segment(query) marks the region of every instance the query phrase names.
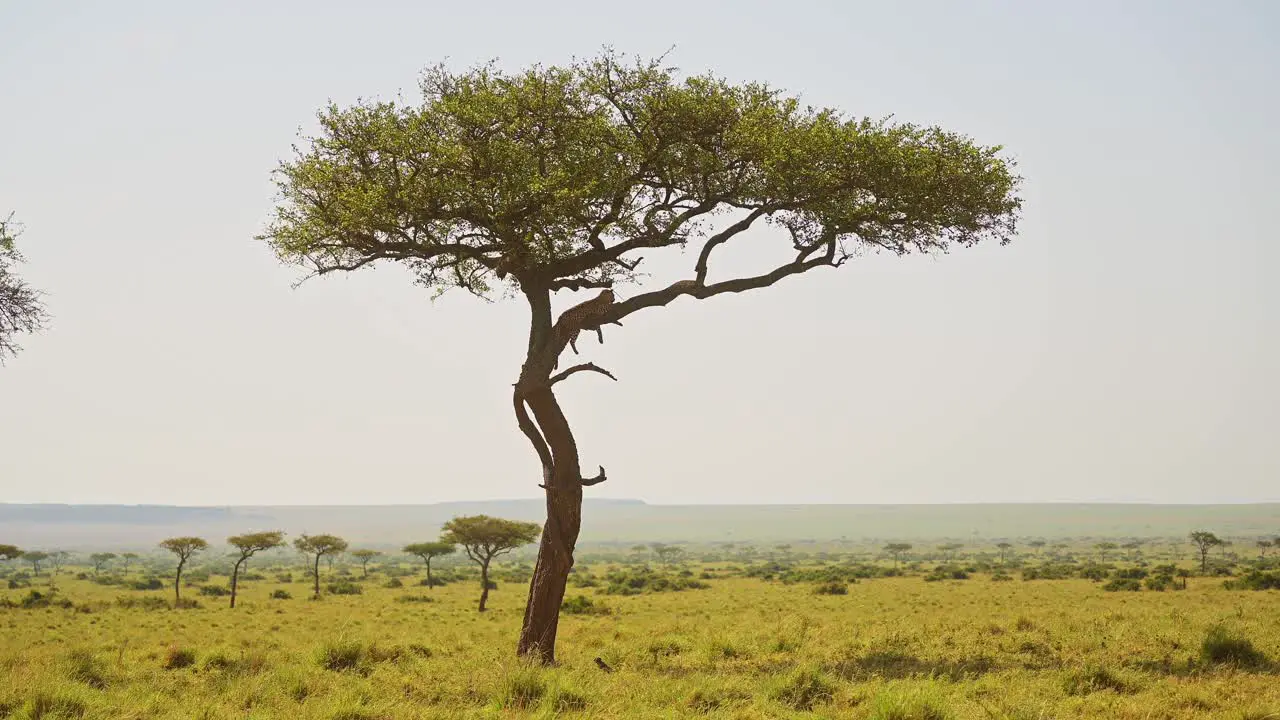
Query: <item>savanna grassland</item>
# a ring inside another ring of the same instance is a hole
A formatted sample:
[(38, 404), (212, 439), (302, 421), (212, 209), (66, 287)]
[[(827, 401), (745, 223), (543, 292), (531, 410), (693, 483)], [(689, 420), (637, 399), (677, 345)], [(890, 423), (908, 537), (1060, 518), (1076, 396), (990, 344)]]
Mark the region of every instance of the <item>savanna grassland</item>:
[[(1223, 577), (1176, 577), (1168, 589), (1108, 592), (1102, 579), (1021, 579), (1018, 561), (1006, 572), (986, 561), (964, 579), (939, 579), (929, 563), (911, 563), (896, 577), (886, 559), (867, 564), (890, 575), (858, 579), (829, 573), (840, 561), (792, 560), (785, 562), (579, 563), (562, 620), (556, 669), (530, 667), (513, 658), (525, 600), (525, 584), (500, 574), (487, 613), (477, 613), (478, 582), (460, 567), (443, 586), (422, 587), (418, 571), (389, 565), (362, 579), (358, 567), (325, 571), (339, 592), (311, 601), (309, 583), (294, 567), (291, 583), (281, 568), (258, 569), (243, 582), (237, 608), (199, 588), (225, 586), (226, 577), (197, 575), (183, 593), (199, 606), (173, 609), (172, 587), (147, 591), (98, 582), (86, 568), (63, 567), (50, 594), (49, 579), (9, 570), (13, 586), (0, 594), (0, 718), (212, 718), (350, 720), (414, 718), (872, 718), (883, 720), (1082, 718), (1280, 718), (1280, 592), (1227, 589)], [(1111, 575), (1122, 573), (1127, 564), (1111, 563)]]

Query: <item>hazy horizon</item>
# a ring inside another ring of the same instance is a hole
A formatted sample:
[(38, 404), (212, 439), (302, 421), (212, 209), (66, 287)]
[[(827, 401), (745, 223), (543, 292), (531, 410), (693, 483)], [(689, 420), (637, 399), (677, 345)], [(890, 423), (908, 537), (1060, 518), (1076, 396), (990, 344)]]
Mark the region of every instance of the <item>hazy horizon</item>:
[[(560, 393), (587, 470), (604, 464), (610, 479), (587, 495), (667, 505), (1099, 503), (1244, 504), (1280, 502), (1280, 287), (1267, 276), (1280, 262), (1270, 211), (1279, 190), (1280, 6), (1264, 2), (872, 3), (650, 3), (642, 13), (596, 3), (432, 5), (401, 2), (180, 5), (155, 0), (121, 5), (75, 2), (0, 6), (0, 94), (11, 111), (0, 116), (0, 210), (24, 224), (22, 276), (46, 293), (53, 323), (0, 369), (0, 501), (194, 506), (385, 505), (538, 497), (538, 461), (511, 417), (510, 392), (524, 355), (526, 308), (517, 300), (488, 304), (459, 293), (432, 300), (397, 266), (290, 286), (301, 277), (256, 240), (272, 207), (271, 171), (328, 101), (417, 96), (418, 73), (439, 61), (456, 71), (494, 58), (506, 70), (594, 55), (606, 44), (625, 54), (661, 55), (687, 75), (711, 71), (735, 81), (758, 80), (851, 114), (938, 125), (1008, 149), (1025, 179), (1025, 216), (1013, 245), (959, 250), (943, 258), (872, 256), (759, 291), (641, 313), (578, 348), (620, 379), (576, 376)], [(763, 256), (750, 241), (730, 262), (744, 269)]]

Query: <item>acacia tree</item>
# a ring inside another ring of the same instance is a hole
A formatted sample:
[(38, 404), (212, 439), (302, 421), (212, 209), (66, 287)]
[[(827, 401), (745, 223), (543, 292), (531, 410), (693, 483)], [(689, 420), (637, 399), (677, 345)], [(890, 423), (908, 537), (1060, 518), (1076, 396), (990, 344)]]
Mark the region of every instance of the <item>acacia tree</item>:
[(259, 552), (283, 546), (284, 533), (280, 531), (266, 531), (229, 537), (226, 541), (238, 550), (238, 557), (234, 565), (230, 586), (230, 607), (234, 608), (236, 603), (239, 572), (249, 559)]
[(1207, 574), (1207, 559), (1209, 551), (1215, 546), (1223, 545), (1223, 541), (1210, 531), (1200, 530), (1190, 532), (1189, 539), (1196, 545), (1200, 555), (1201, 561), (1201, 574)]
[(431, 561), (433, 557), (448, 555), (457, 551), (455, 542), (436, 541), (411, 544), (404, 547), (403, 552), (416, 556), (424, 561), (426, 567), (427, 585), (429, 589), (433, 586), (431, 571)]
[(139, 558), (138, 554), (130, 552), (125, 552), (120, 555), (123, 565), (123, 572), (127, 573), (131, 562)]
[[(282, 260), (304, 267), (308, 277), (367, 268), (382, 260), (404, 263), (421, 284), (440, 293), (455, 287), (484, 298), (502, 292), (523, 297), (529, 308), (528, 343), (512, 397), (515, 419), (540, 461), (547, 514), (517, 652), (552, 663), (560, 609), (580, 529), (583, 488), (607, 480), (603, 466), (592, 478), (582, 475), (578, 447), (553, 387), (582, 371), (615, 376), (591, 361), (559, 369), (560, 354), (586, 330), (603, 340), (602, 327), (683, 298), (702, 300), (766, 287), (806, 272), (836, 267), (863, 251), (938, 253), (988, 240), (1006, 244), (1013, 236), (1020, 207), (1017, 177), (1000, 149), (939, 128), (844, 117), (834, 110), (808, 108), (763, 83), (734, 84), (709, 75), (681, 78), (658, 61), (627, 61), (609, 51), (594, 59), (507, 74), (491, 64), (455, 73), (438, 66), (423, 73), (417, 104), (371, 101), (343, 108), (332, 104), (319, 114), (320, 134), (306, 139), (276, 173), (281, 198), (263, 238)], [(776, 237), (777, 261), (755, 273), (730, 278), (711, 270), (714, 251), (765, 228)], [(684, 277), (623, 298), (619, 288), (640, 280), (640, 253), (693, 248), (692, 267)], [(556, 315), (551, 295), (590, 289), (601, 293)]]
[(23, 557), (23, 551), (15, 545), (0, 544), (0, 561), (9, 561)]
[(362, 572), (362, 577), (368, 578), (368, 563), (374, 558), (382, 555), (382, 552), (369, 549), (358, 549), (350, 553), (361, 564)]
[(347, 541), (337, 536), (324, 534), (313, 536), (303, 534), (294, 541), (295, 548), (300, 552), (314, 559), (311, 569), (314, 585), (314, 598), (320, 598), (320, 579), (319, 566), (321, 558), (338, 554), (345, 551), (348, 546)]
[(192, 556), (207, 549), (209, 544), (204, 539), (197, 537), (175, 537), (163, 541), (158, 545), (172, 553), (179, 559), (175, 574), (175, 606), (181, 602), (180, 595), (180, 586), (182, 573), (187, 563)]
[[(482, 591), (479, 602), (479, 611), (484, 613), (490, 588), (489, 567), (493, 558), (536, 540), (541, 530), (537, 523), (508, 520), (483, 515), (454, 517), (442, 526), (442, 541), (463, 546), (468, 557), (480, 566)], [(526, 606), (526, 623), (529, 610)]]
[(1043, 548), (1045, 547), (1046, 543), (1044, 540), (1035, 540), (1028, 543), (1029, 547), (1033, 548), (1036, 553), (1037, 557), (1039, 557)]
[(668, 565), (679, 559), (684, 552), (683, 548), (676, 546), (659, 543), (654, 543), (650, 546), (660, 562)]
[(29, 287), (17, 274), (15, 268), (25, 260), (16, 249), (15, 244), (21, 230), (11, 214), (0, 220), (0, 365), (9, 356), (15, 355), (21, 349), (14, 338), (19, 334), (39, 332), (48, 320), (40, 292)]
[(102, 569), (112, 560), (116, 558), (116, 554), (107, 552), (101, 553), (94, 553), (88, 556), (95, 575), (99, 574)]
[(41, 551), (30, 551), (22, 553), (21, 557), (32, 565), (34, 575), (39, 577), (41, 569), (41, 564), (51, 557), (49, 553)]
[(937, 549), (942, 553), (943, 561), (949, 563), (955, 558), (957, 552), (964, 547), (959, 543), (948, 543), (946, 544), (938, 545)]
[(999, 552), (999, 556), (1001, 564), (1005, 564), (1008, 556), (1014, 545), (1006, 540), (997, 544), (996, 546)]
[(899, 567), (900, 560), (905, 553), (910, 551), (913, 546), (908, 543), (895, 542), (885, 545), (883, 549), (893, 557), (895, 564), (895, 570)]

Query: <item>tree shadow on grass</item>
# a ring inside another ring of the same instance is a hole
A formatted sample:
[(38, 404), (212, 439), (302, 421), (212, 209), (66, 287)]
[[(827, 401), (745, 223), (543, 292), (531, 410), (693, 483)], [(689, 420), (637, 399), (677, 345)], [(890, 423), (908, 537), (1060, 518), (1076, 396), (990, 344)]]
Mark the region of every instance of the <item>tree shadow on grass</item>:
[(962, 659), (925, 659), (897, 651), (874, 651), (863, 655), (841, 659), (831, 664), (828, 669), (834, 674), (847, 680), (863, 681), (875, 678), (898, 679), (925, 677), (957, 682), (976, 678), (998, 669), (996, 661), (990, 657), (981, 655)]

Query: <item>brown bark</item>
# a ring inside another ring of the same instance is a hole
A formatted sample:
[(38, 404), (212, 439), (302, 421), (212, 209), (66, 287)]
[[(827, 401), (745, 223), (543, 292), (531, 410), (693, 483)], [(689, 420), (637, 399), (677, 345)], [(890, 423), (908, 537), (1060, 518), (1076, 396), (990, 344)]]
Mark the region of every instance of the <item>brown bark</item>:
[(533, 658), (545, 664), (553, 664), (560, 609), (569, 574), (574, 562), (573, 553), (580, 530), (583, 493), (577, 447), (569, 426), (549, 386), (526, 393), (525, 398), (551, 452), (553, 462), (551, 468), (543, 467), (547, 514), (531, 585), (518, 647), (518, 654)]
[(180, 584), (183, 567), (185, 563), (185, 559), (181, 559), (177, 568), (175, 578), (175, 606), (180, 603)]
[(246, 558), (242, 558), (234, 565), (233, 572), (231, 579), (230, 594), (230, 608), (234, 609), (237, 595), (238, 573)]
[(320, 579), (319, 572), (320, 556), (318, 553), (315, 558), (313, 569), (314, 591), (314, 597), (318, 599), (320, 596)]
[(479, 602), (479, 612), (484, 612), (486, 609), (486, 605), (489, 592), (489, 577), (488, 573), (489, 565), (489, 558), (486, 558), (481, 567), (481, 577), (482, 591)]

